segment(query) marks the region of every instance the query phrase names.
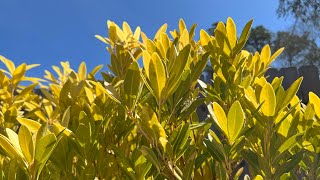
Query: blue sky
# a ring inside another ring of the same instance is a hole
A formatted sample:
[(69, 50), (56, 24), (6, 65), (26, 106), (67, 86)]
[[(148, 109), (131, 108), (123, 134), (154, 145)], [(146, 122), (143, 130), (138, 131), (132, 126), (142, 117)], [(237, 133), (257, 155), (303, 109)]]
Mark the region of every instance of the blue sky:
[(23, 1), (21, 0), (1, 0), (0, 21), (0, 54), (12, 60), (17, 64), (25, 62), (28, 64), (39, 63), (42, 65), (32, 70), (32, 74), (42, 77), (44, 69), (51, 69), (51, 65), (59, 65), (59, 62), (68, 60), (76, 70), (81, 61), (85, 61), (90, 69), (97, 65), (109, 63), (109, 57), (104, 44), (93, 36), (97, 34), (107, 36), (107, 30), (106, 21), (110, 20), (120, 24), (124, 21), (128, 22), (130, 26), (134, 28), (139, 25), (147, 35), (152, 36), (163, 23), (168, 23), (170, 30), (177, 28), (178, 20), (182, 17), (189, 27), (194, 23), (198, 23), (197, 32), (201, 29), (207, 29), (213, 22), (220, 21), (225, 21), (228, 16), (232, 17), (239, 28), (242, 28), (249, 19), (254, 19), (254, 26), (263, 25), (272, 31), (283, 30), (290, 26), (292, 22), (290, 19), (277, 19), (276, 11), (278, 4), (278, 0), (263, 1), (261, 0), (228, 0), (164, 0), (160, 1), (134, 0), (53, 0), (54, 1), (42, 0)]

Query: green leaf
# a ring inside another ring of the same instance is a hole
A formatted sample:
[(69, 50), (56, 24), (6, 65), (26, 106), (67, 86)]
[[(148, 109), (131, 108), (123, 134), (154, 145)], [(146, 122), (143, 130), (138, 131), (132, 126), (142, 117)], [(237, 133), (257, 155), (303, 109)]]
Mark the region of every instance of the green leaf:
[(37, 174), (37, 178), (40, 176), (41, 172), (56, 146), (57, 146), (58, 142), (55, 135), (52, 133), (50, 133), (42, 137), (38, 140), (36, 141), (35, 156), (35, 167)]
[(290, 160), (284, 163), (279, 167), (277, 169), (274, 175), (274, 178), (272, 179), (277, 179), (279, 177), (283, 174), (291, 171), (293, 168), (297, 166), (300, 161), (301, 161), (303, 157), (304, 151), (299, 151), (301, 152), (295, 153), (295, 154), (291, 156)]
[(263, 86), (263, 87), (261, 91), (259, 101), (260, 99), (260, 103), (264, 102), (264, 103), (261, 108), (261, 111), (264, 115), (269, 117), (274, 115), (275, 113), (276, 102), (276, 98), (275, 93), (271, 84), (267, 83)]
[(189, 124), (184, 124), (186, 125), (181, 126), (181, 128), (180, 128), (176, 137), (173, 142), (173, 150), (174, 154), (177, 154), (179, 151), (180, 150), (184, 147), (189, 137), (190, 130), (189, 128)]
[(97, 82), (94, 82), (94, 83), (98, 89), (103, 91), (107, 96), (117, 103), (122, 107), (124, 106), (121, 104), (120, 97), (118, 93), (114, 87), (110, 84), (109, 84), (104, 88), (101, 83)]
[(278, 102), (277, 105), (276, 111), (278, 111), (283, 108), (287, 106), (290, 102), (292, 99), (296, 94), (300, 86), (303, 79), (303, 77), (301, 77), (298, 79), (286, 90), (285, 95), (281, 102)]
[(193, 179), (192, 172), (193, 174), (194, 162), (195, 161), (189, 161), (185, 166), (183, 170), (183, 175), (182, 179), (185, 180), (189, 180)]
[(233, 144), (235, 140), (238, 136), (243, 127), (244, 121), (244, 114), (241, 106), (239, 101), (237, 101), (233, 103), (228, 113), (227, 120), (228, 120), (227, 124), (228, 128), (228, 137), (230, 144)]
[(181, 80), (182, 74), (188, 61), (189, 53), (190, 55), (191, 45), (189, 44), (183, 48), (179, 53), (177, 57), (174, 62), (173, 66), (172, 67), (169, 71), (168, 89), (168, 95), (166, 96), (170, 96), (179, 84), (180, 84)]
[(204, 142), (207, 148), (206, 148), (207, 150), (214, 159), (220, 162), (224, 162), (225, 160), (225, 156), (226, 158), (222, 144), (220, 144), (214, 139), (212, 139), (212, 141), (205, 139)]
[(76, 131), (76, 136), (79, 142), (82, 147), (86, 145), (86, 144), (90, 142), (90, 127), (87, 125), (82, 124), (84, 123), (80, 123)]
[(32, 135), (28, 128), (26, 126), (22, 125), (20, 128), (18, 136), (19, 138), (20, 147), (23, 154), (28, 163), (31, 164), (33, 162), (34, 154), (34, 144), (32, 139)]
[(70, 112), (71, 106), (69, 106), (64, 113), (62, 119), (61, 123), (64, 127), (68, 127), (70, 119)]
[[(294, 146), (302, 139), (303, 133), (298, 133), (300, 134), (296, 134), (289, 138), (278, 148), (277, 152), (280, 154), (281, 154), (285, 151), (288, 151), (289, 150)], [(276, 157), (275, 158), (276, 160)]]
[(200, 99), (197, 99), (191, 103), (191, 105), (182, 111), (180, 116), (179, 119), (179, 120), (183, 120), (189, 117), (189, 115), (193, 113), (204, 101), (206, 99), (202, 98), (198, 98)]
[(238, 43), (234, 49), (233, 52), (233, 54), (236, 54), (241, 51), (242, 47), (243, 48), (249, 37), (250, 31), (253, 21), (254, 20), (250, 20), (245, 26), (243, 29), (239, 39)]
[(160, 166), (161, 168), (160, 162), (157, 157), (155, 153), (149, 148), (145, 146), (143, 146), (139, 149), (141, 152), (149, 162), (151, 162), (158, 171), (159, 173), (160, 171)]
[(135, 102), (136, 101), (141, 90), (142, 86), (141, 87), (142, 81), (140, 75), (140, 70), (137, 61), (133, 61), (129, 67), (127, 71), (126, 76), (124, 82), (124, 89), (125, 95), (126, 95), (129, 102), (128, 104), (130, 109), (131, 108), (134, 106)]
[(270, 62), (274, 60), (281, 54), (284, 49), (285, 48), (281, 48), (277, 50), (270, 58)]

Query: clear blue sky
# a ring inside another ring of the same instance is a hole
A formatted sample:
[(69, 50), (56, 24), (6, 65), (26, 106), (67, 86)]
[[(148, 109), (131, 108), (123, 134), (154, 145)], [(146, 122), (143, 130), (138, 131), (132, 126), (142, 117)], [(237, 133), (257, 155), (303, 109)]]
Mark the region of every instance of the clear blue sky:
[(164, 23), (168, 23), (170, 30), (176, 28), (179, 19), (183, 18), (189, 27), (194, 23), (198, 24), (197, 33), (201, 28), (206, 29), (214, 22), (219, 21), (225, 21), (228, 16), (232, 17), (235, 21), (239, 29), (242, 28), (247, 21), (254, 18), (254, 26), (263, 25), (272, 31), (283, 30), (290, 26), (292, 21), (277, 18), (276, 11), (278, 4), (278, 0), (263, 1), (259, 0), (166, 0), (159, 1), (145, 0), (54, 0), (33, 0), (29, 1), (15, 0), (1, 0), (0, 4), (1, 8), (0, 13), (0, 54), (12, 60), (17, 64), (25, 62), (28, 64), (35, 63), (39, 63), (43, 65), (33, 70), (33, 74), (42, 76), (44, 69), (51, 69), (51, 65), (59, 65), (60, 61), (68, 60), (75, 69), (76, 69), (81, 61), (85, 61), (90, 69), (99, 64), (107, 64), (110, 60), (104, 44), (94, 37), (95, 34), (107, 35), (107, 30), (106, 21), (110, 20), (122, 25), (122, 21), (127, 21), (134, 28), (139, 25), (146, 34), (152, 36), (158, 28)]

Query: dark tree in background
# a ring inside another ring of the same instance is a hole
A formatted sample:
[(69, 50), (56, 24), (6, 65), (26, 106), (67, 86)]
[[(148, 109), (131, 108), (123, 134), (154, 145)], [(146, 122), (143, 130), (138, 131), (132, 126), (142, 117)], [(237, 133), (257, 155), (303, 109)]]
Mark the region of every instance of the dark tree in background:
[(319, 32), (320, 30), (320, 0), (279, 0), (279, 6), (277, 12), (280, 18), (281, 17), (287, 17), (291, 15), (292, 16), (296, 19), (296, 22), (300, 21), (314, 30)]
[(214, 30), (216, 29), (218, 22), (214, 22), (216, 23), (211, 24), (211, 27), (207, 29), (208, 34), (210, 35), (214, 35)]
[(244, 49), (245, 49), (253, 53), (256, 51), (261, 51), (264, 45), (269, 44), (271, 44), (272, 36), (271, 32), (263, 26), (261, 25), (251, 29), (251, 31), (250, 36), (246, 44)]
[(306, 57), (305, 56), (308, 52), (308, 48), (310, 44), (312, 41), (308, 39), (307, 34), (299, 35), (291, 33), (292, 32), (278, 31), (275, 38), (273, 41), (273, 46), (274, 50), (278, 49), (282, 47), (285, 47), (285, 49), (281, 55), (280, 58), (288, 62), (288, 66), (291, 67), (298, 65), (299, 63), (304, 61)]
[[(251, 29), (250, 36), (244, 48), (245, 49), (252, 53), (257, 51), (260, 52), (264, 45), (269, 44), (273, 48), (273, 52), (281, 47), (285, 47), (285, 49), (279, 58), (279, 59), (284, 67), (288, 66), (290, 67), (310, 64), (317, 66), (320, 70), (320, 49), (319, 45), (320, 39), (320, 0), (279, 0), (279, 5), (277, 11), (278, 16), (284, 18), (289, 17), (293, 17), (294, 19), (293, 25), (285, 31), (273, 32), (261, 25), (255, 27)], [(213, 35), (218, 22), (214, 22), (208, 30), (209, 35)], [(205, 71), (209, 72), (210, 66), (209, 64)]]

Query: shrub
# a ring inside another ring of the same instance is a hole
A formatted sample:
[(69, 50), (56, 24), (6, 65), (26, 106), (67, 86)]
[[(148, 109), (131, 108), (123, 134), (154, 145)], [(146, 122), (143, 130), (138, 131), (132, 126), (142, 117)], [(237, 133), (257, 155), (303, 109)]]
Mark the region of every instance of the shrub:
[[(200, 41), (194, 40), (196, 24), (187, 29), (184, 21), (180, 20), (178, 30), (170, 31), (171, 37), (167, 33), (167, 24), (161, 27), (151, 40), (137, 27), (134, 33), (125, 21), (122, 28), (108, 20), (109, 37), (95, 36), (106, 44), (111, 57), (109, 67), (111, 73), (101, 72), (103, 80), (96, 79), (95, 75), (104, 65), (99, 65), (88, 73), (85, 62), (81, 63), (78, 70), (71, 69), (69, 62), (61, 62), (61, 67), (56, 66), (52, 67), (56, 75), (46, 70), (44, 78), (27, 77), (25, 72), (38, 65), (22, 64), (16, 67), (12, 61), (4, 57), (0, 57), (7, 69), (0, 71), (0, 134), (0, 165), (1, 179), (201, 179), (238, 179), (242, 173), (246, 173), (245, 179), (294, 179), (300, 177), (315, 179), (320, 174), (319, 141), (320, 98), (310, 92), (310, 102), (306, 105), (302, 104), (296, 94), (303, 78), (295, 81), (289, 89), (285, 90), (281, 85), (283, 77), (276, 78), (269, 84), (264, 75), (269, 66), (282, 51), (281, 49), (272, 54), (268, 45), (254, 55), (242, 50), (249, 36), (252, 21), (247, 22), (238, 39), (236, 28), (232, 19), (228, 18), (226, 24), (219, 22), (213, 36), (209, 36), (204, 30), (200, 30)], [(199, 79), (209, 59), (213, 69), (213, 83), (206, 84)], [(196, 110), (202, 103), (208, 107), (209, 115), (204, 121), (199, 120)], [(243, 172), (243, 161), (249, 164), (249, 172)], [(35, 93), (35, 87), (40, 87), (41, 93)]]

